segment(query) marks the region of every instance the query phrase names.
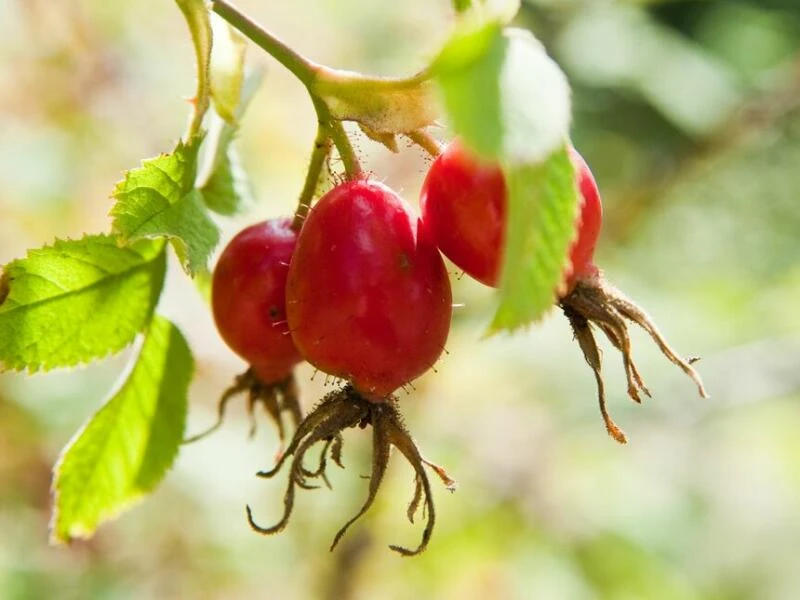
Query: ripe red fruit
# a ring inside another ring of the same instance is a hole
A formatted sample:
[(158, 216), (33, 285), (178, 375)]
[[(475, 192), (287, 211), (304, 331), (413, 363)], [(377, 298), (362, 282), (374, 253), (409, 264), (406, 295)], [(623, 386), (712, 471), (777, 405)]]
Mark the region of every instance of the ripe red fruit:
[(302, 360), (292, 340), (286, 320), (285, 299), (286, 281), (290, 262), (298, 236), (291, 226), (291, 218), (280, 218), (270, 220), (247, 227), (235, 236), (221, 254), (213, 274), (212, 285), (212, 311), (219, 333), (230, 348), (250, 364), (254, 372), (262, 382), (269, 383), (285, 379), (296, 364)]
[[(304, 358), (323, 372), (348, 380), (345, 386), (328, 394), (300, 423), (285, 452), (274, 467), (257, 475), (270, 479), (287, 463), (290, 469), (282, 519), (267, 528), (255, 523), (251, 509), (247, 507), (248, 520), (253, 530), (266, 535), (277, 533), (287, 525), (294, 506), (295, 487), (314, 488), (308, 480), (318, 478), (327, 484), (326, 467), (329, 457), (341, 467), (342, 432), (354, 427), (373, 427), (373, 456), (368, 495), (360, 511), (335, 534), (332, 549), (355, 521), (373, 504), (387, 467), (393, 445), (415, 470), (415, 490), (407, 512), (410, 521), (422, 503), (427, 521), (417, 548), (389, 547), (406, 556), (424, 551), (430, 539), (435, 521), (435, 509), (425, 466), (432, 468), (450, 490), (456, 485), (443, 469), (425, 460), (404, 424), (393, 392), (429, 369), (441, 354), (448, 334), (452, 309), (450, 284), (442, 258), (421, 222), (414, 216), (409, 206), (389, 188), (375, 181), (357, 179), (339, 185), (319, 200), (303, 225), (292, 260), (287, 281), (287, 315), (292, 335)], [(317, 469), (309, 470), (305, 461), (306, 453), (316, 442), (324, 442)]]
[(591, 171), (584, 159), (571, 145), (569, 151), (571, 160), (576, 172), (576, 181), (580, 195), (580, 204), (576, 236), (571, 245), (569, 253), (570, 262), (564, 275), (567, 293), (573, 289), (576, 282), (580, 279), (593, 276), (598, 274), (598, 270), (593, 261), (596, 244), (600, 234), (603, 216), (601, 199), (597, 184)]
[(448, 334), (452, 308), (451, 292), (446, 269), (435, 245), (403, 199), (386, 186), (376, 181), (359, 179), (339, 185), (319, 200), (303, 226), (289, 272), (287, 284), (287, 316), (294, 340), (306, 360), (324, 372), (350, 381), (361, 394), (373, 400), (382, 399), (428, 370), (440, 356)]
[[(569, 263), (563, 274), (564, 285), (558, 303), (568, 318), (585, 358), (595, 375), (600, 409), (608, 432), (616, 440), (624, 444), (626, 437), (606, 411), (603, 379), (601, 375), (601, 356), (594, 337), (594, 328), (602, 332), (621, 353), (628, 383), (628, 396), (640, 403), (642, 394), (650, 395), (632, 358), (627, 321), (637, 324), (647, 331), (667, 358), (694, 380), (702, 397), (707, 395), (700, 377), (691, 365), (694, 361), (681, 358), (669, 345), (647, 313), (624, 295), (607, 283), (592, 260), (602, 224), (602, 206), (598, 189), (589, 167), (577, 151), (570, 147), (570, 156), (576, 171), (576, 183), (580, 192), (580, 206), (576, 236), (569, 249)], [(507, 193), (503, 173), (497, 165), (481, 162), (458, 143), (452, 143), (433, 163), (423, 185), (421, 203), (423, 219), (443, 253), (467, 273), (488, 285), (497, 286), (500, 274), (507, 216)]]
[(506, 187), (503, 173), (497, 165), (483, 162), (469, 152), (459, 142), (453, 142), (434, 161), (423, 183), (420, 200), (422, 218), (442, 252), (454, 263), (472, 277), (491, 287), (497, 284), (501, 266), (506, 217)]
[(222, 425), (226, 403), (239, 392), (247, 393), (247, 409), (251, 419), (251, 436), (255, 431), (254, 405), (258, 402), (262, 403), (267, 413), (277, 426), (280, 440), (284, 440), (284, 427), (280, 412), (289, 412), (296, 425), (302, 418), (292, 369), (302, 359), (289, 333), (285, 312), (285, 293), (288, 268), (298, 235), (291, 227), (292, 219), (278, 218), (259, 223), (246, 228), (237, 234), (221, 253), (213, 274), (211, 295), (212, 311), (217, 328), (222, 338), (233, 351), (250, 364), (249, 370), (235, 378), (234, 384), (224, 392), (219, 402), (217, 422), (209, 429), (185, 440), (192, 443), (206, 436)]
[[(501, 267), (507, 215), (507, 192), (503, 173), (497, 165), (482, 161), (457, 142), (453, 142), (433, 163), (423, 184), (420, 202), (422, 218), (442, 252), (459, 267), (472, 277), (490, 286), (498, 286)], [(581, 204), (577, 235), (570, 248), (570, 263), (564, 275), (567, 289), (571, 289), (577, 279), (598, 272), (592, 261), (602, 221), (602, 207), (596, 183), (586, 163), (577, 151), (570, 147), (570, 155), (576, 170), (576, 182), (581, 193)]]

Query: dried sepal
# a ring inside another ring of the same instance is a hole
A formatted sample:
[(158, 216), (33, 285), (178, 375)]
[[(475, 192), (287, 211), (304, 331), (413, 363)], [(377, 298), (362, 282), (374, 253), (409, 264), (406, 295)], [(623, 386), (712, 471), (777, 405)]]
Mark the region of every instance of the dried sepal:
[(206, 437), (218, 429), (223, 423), (226, 409), (230, 400), (240, 394), (246, 394), (247, 400), (246, 408), (250, 421), (249, 437), (253, 438), (257, 429), (257, 420), (255, 412), (256, 405), (261, 405), (270, 419), (276, 426), (280, 443), (278, 451), (278, 457), (282, 454), (287, 432), (283, 416), (287, 414), (296, 428), (302, 420), (302, 410), (299, 403), (299, 394), (296, 382), (293, 374), (280, 381), (268, 384), (260, 381), (251, 368), (236, 377), (233, 384), (222, 393), (217, 408), (217, 420), (211, 427), (184, 440), (184, 444), (196, 442)]
[[(423, 457), (404, 424), (395, 398), (391, 397), (382, 402), (373, 402), (363, 397), (349, 384), (328, 394), (307, 416), (299, 425), (285, 452), (271, 470), (258, 472), (258, 476), (268, 478), (275, 476), (285, 464), (289, 463), (289, 477), (284, 499), (284, 513), (278, 522), (268, 527), (259, 526), (254, 520), (251, 508), (247, 505), (247, 517), (251, 527), (259, 533), (267, 535), (278, 533), (286, 527), (293, 509), (296, 487), (311, 489), (316, 488), (309, 480), (320, 479), (330, 488), (326, 473), (328, 456), (341, 467), (342, 433), (347, 428), (372, 426), (372, 463), (367, 496), (359, 511), (338, 530), (331, 545), (332, 551), (348, 530), (373, 504), (385, 474), (392, 448), (397, 448), (415, 471), (415, 487), (414, 496), (407, 513), (410, 521), (422, 503), (426, 521), (420, 544), (413, 549), (395, 545), (389, 547), (405, 556), (417, 555), (427, 547), (435, 524), (435, 512), (430, 483), (424, 466), (430, 466), (450, 490), (455, 489), (455, 483), (442, 468), (429, 462)], [(305, 454), (320, 441), (324, 443), (315, 471), (304, 466)]]
[(620, 291), (607, 283), (600, 274), (578, 281), (569, 294), (560, 300), (560, 306), (570, 322), (575, 338), (595, 376), (600, 410), (608, 432), (617, 442), (626, 443), (626, 436), (609, 415), (606, 406), (604, 384), (601, 372), (601, 353), (597, 346), (592, 328), (594, 326), (604, 333), (611, 343), (621, 353), (627, 380), (627, 392), (631, 399), (638, 403), (642, 400), (641, 394), (651, 395), (633, 359), (631, 342), (627, 322), (635, 323), (647, 331), (665, 356), (682, 370), (695, 382), (700, 396), (704, 398), (708, 396), (700, 376), (692, 365), (698, 358), (684, 359), (670, 346), (649, 315)]

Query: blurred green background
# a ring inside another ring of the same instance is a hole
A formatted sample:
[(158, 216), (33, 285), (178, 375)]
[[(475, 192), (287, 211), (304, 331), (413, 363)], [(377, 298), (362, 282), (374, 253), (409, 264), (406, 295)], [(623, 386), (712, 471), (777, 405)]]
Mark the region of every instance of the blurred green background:
[[(700, 401), (691, 382), (663, 358), (643, 332), (633, 331), (636, 359), (655, 396), (640, 407), (627, 400), (621, 360), (607, 346), (605, 369), (610, 408), (632, 442), (623, 448), (606, 436), (597, 410), (593, 377), (558, 310), (525, 333), (480, 340), (494, 307), (491, 292), (466, 278), (454, 281), (455, 318), (447, 355), (401, 399), (409, 427), (429, 458), (446, 466), (461, 486), (453, 496), (434, 482), (439, 524), (426, 554), (407, 560), (387, 550), (387, 543), (415, 544), (421, 530), (403, 519), (413, 476), (402, 460), (394, 460), (377, 504), (331, 555), (326, 550), (337, 528), (359, 507), (367, 487), (368, 436), (350, 431), (345, 444), (346, 471), (332, 470), (333, 489), (301, 494), (293, 521), (282, 535), (265, 539), (248, 530), (243, 505), (250, 502), (260, 523), (278, 519), (284, 480), (257, 480), (252, 474), (270, 464), (276, 445), (275, 432), (265, 424), (249, 442), (242, 401), (233, 405), (221, 432), (184, 450), (159, 491), (87, 542), (56, 548), (47, 544), (50, 469), (60, 449), (102, 401), (126, 362), (124, 355), (76, 371), (0, 377), (0, 599), (255, 598), (791, 599), (800, 597), (800, 32), (798, 0), (614, 2), (531, 0), (524, 3), (517, 24), (533, 29), (566, 71), (574, 88), (574, 141), (594, 169), (605, 198), (606, 221), (597, 259), (610, 279), (648, 309), (680, 353), (704, 357), (698, 365), (713, 399)], [(183, 130), (194, 77), (190, 41), (179, 11), (169, 0), (108, 1), (0, 0), (0, 263), (54, 239), (108, 229), (109, 192), (124, 170), (172, 146)], [(410, 74), (423, 66), (446, 36), (453, 19), (447, 1), (295, 0), (291, 2), (241, 0), (238, 5), (305, 54), (329, 65), (386, 75)], [(313, 111), (300, 86), (275, 63), (251, 47), (251, 63), (266, 65), (266, 78), (245, 119), (240, 147), (258, 202), (250, 214), (223, 223), (225, 240), (250, 221), (291, 211), (301, 186), (315, 128)], [(244, 366), (222, 345), (196, 289), (173, 263), (161, 310), (176, 321), (191, 342), (199, 366), (191, 392), (190, 433), (211, 423), (217, 395)], [(428, 160), (415, 148), (395, 156), (361, 136), (356, 143), (370, 171), (415, 202)], [(324, 393), (323, 380), (302, 367), (299, 377), (307, 406)]]

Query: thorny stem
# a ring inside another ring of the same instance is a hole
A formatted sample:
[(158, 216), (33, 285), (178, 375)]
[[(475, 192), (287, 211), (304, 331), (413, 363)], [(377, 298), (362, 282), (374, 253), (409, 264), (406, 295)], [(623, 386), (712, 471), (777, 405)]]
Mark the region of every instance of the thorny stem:
[(196, 12), (188, 2), (179, 0), (177, 4), (183, 15), (190, 30), (195, 53), (197, 68), (197, 86), (194, 98), (191, 99), (192, 110), (185, 137), (187, 142), (193, 137), (200, 133), (202, 122), (210, 104), (210, 76), (207, 62), (204, 56), (204, 49), (207, 41), (206, 36), (210, 34), (202, 23), (198, 21)]
[(318, 86), (331, 93), (336, 87), (346, 87), (350, 89), (362, 88), (385, 92), (412, 89), (420, 86), (431, 78), (431, 72), (427, 68), (412, 76), (403, 78), (372, 77), (349, 71), (331, 68), (315, 62), (292, 49), (275, 35), (248, 17), (233, 5), (224, 0), (210, 0), (210, 6), (213, 11), (274, 58), (297, 77), (309, 91), (312, 96), (320, 96)]

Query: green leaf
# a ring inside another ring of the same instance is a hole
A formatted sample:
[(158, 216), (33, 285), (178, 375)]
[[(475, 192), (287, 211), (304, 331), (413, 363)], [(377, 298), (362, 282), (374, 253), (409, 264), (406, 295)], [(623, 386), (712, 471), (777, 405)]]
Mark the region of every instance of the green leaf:
[(227, 150), (216, 167), (213, 173), (201, 188), (203, 198), (207, 207), (220, 215), (231, 216), (239, 213), (254, 203), (250, 181), (240, 161), (239, 154), (235, 147), (231, 146)]
[(151, 318), (163, 285), (166, 265), (163, 243), (145, 240), (122, 248), (113, 235), (91, 235), (78, 240), (58, 240), (51, 246), (29, 251), (26, 258), (14, 261), (4, 268), (0, 288), (0, 368), (19, 370), (27, 368), (32, 371), (77, 365), (118, 351), (133, 341), (137, 333), (146, 327)]
[(432, 66), (450, 123), (455, 133), (484, 158), (507, 163), (530, 164), (542, 161), (560, 146), (568, 134), (570, 118), (570, 91), (565, 75), (530, 32), (516, 29), (501, 29), (499, 21), (490, 21), (477, 26), (464, 26), (450, 39)]
[(235, 124), (237, 120), (236, 113), (239, 104), (244, 78), (244, 71), (246, 44), (244, 36), (217, 15), (212, 14), (210, 22), (214, 40), (210, 60), (211, 92), (213, 104), (218, 115), (231, 124)]
[(193, 360), (187, 343), (177, 328), (165, 319), (157, 317), (152, 321), (131, 371), (124, 375), (120, 387), (100, 410), (95, 413), (64, 449), (54, 469), (54, 510), (51, 528), (52, 541), (67, 542), (73, 539), (90, 537), (101, 523), (115, 517), (141, 497), (154, 489), (173, 463), (183, 436), (187, 407), (187, 392), (193, 369)]
[(146, 238), (165, 238), (170, 240), (187, 273), (191, 275), (205, 267), (209, 256), (219, 240), (218, 229), (209, 216), (200, 194), (194, 187), (197, 170), (197, 158), (201, 137), (196, 136), (187, 143), (180, 142), (172, 153), (144, 161), (141, 167), (127, 172), (124, 180), (118, 183), (112, 195), (117, 201), (111, 211), (113, 219), (113, 230), (128, 242)]
[(194, 135), (199, 132), (203, 117), (208, 107), (211, 90), (210, 83), (210, 68), (212, 45), (212, 33), (208, 10), (204, 0), (176, 0), (176, 3), (182, 12), (190, 30), (196, 57), (197, 87), (193, 104), (192, 117), (189, 129), (189, 135)]
[(500, 302), (489, 333), (522, 327), (542, 317), (554, 304), (568, 258), (568, 249), (575, 234), (575, 224), (578, 208), (578, 192), (576, 187), (574, 170), (567, 149), (562, 147), (543, 163), (510, 167), (505, 170), (509, 198), (508, 213), (508, 226), (499, 294)]
[(241, 164), (234, 143), (239, 123), (263, 78), (263, 70), (249, 73), (244, 83), (240, 100), (235, 110), (233, 123), (227, 121), (214, 112), (209, 120), (209, 130), (205, 142), (203, 165), (197, 186), (201, 191), (206, 205), (209, 209), (221, 215), (230, 216), (241, 212), (254, 203), (250, 181)]
[(193, 280), (197, 291), (205, 302), (210, 305), (211, 301), (212, 277), (212, 273), (206, 270), (197, 273)]

